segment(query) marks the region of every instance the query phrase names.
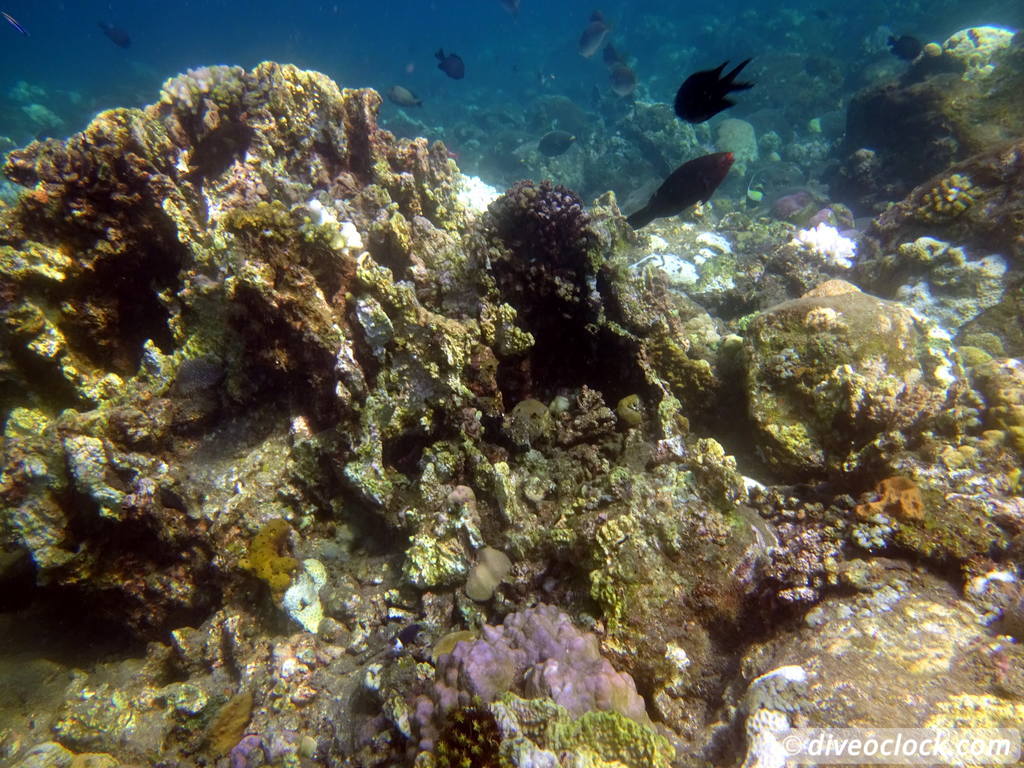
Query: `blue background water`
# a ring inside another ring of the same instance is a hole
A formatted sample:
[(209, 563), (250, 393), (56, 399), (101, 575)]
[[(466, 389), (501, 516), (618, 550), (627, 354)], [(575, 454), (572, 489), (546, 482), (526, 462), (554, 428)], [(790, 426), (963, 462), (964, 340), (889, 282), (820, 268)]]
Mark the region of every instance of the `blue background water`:
[[(597, 56), (587, 61), (575, 52), (580, 33), (595, 5), (589, 0), (523, 0), (520, 14), (514, 19), (497, 0), (406, 0), (402, 2), (252, 2), (126, 0), (110, 3), (3, 0), (0, 7), (18, 19), (32, 34), (23, 38), (5, 23), (0, 29), (0, 134), (21, 145), (36, 135), (65, 135), (83, 126), (91, 115), (110, 106), (136, 106), (155, 101), (161, 81), (191, 67), (219, 63), (252, 65), (267, 58), (323, 71), (345, 86), (369, 86), (384, 90), (396, 82), (414, 90), (424, 101), (423, 121), (435, 124), (459, 117), (453, 107), (500, 105), (515, 111), (536, 94), (541, 73), (549, 77), (544, 89), (583, 101), (594, 87), (605, 87), (607, 76)], [(723, 59), (762, 55), (767, 50), (826, 55), (853, 71), (871, 50), (864, 40), (890, 30), (940, 41), (961, 27), (982, 24), (1024, 27), (1024, 4), (1016, 0), (937, 0), (933, 2), (869, 0), (865, 2), (798, 0), (785, 4), (749, 0), (693, 1), (622, 0), (600, 6), (612, 26), (612, 40), (634, 57), (642, 98), (668, 101), (688, 66), (713, 66)], [(433, 52), (439, 47), (458, 52), (466, 61), (467, 77), (453, 82), (437, 70)], [(116, 24), (131, 34), (132, 46), (126, 51), (114, 45), (96, 25), (100, 19)], [(28, 120), (24, 108), (33, 101), (45, 105), (64, 122), (49, 127)], [(30, 98), (12, 91), (20, 80), (37, 88)]]

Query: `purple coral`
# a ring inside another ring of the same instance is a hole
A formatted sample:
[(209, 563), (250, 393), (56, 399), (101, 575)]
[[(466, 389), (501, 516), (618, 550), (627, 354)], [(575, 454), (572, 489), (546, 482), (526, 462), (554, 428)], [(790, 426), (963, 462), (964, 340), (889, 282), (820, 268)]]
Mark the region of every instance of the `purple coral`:
[(286, 730), (267, 738), (262, 735), (255, 733), (246, 734), (229, 752), (229, 762), (230, 768), (250, 768), (255, 764), (258, 753), (262, 753), (264, 763), (269, 764), (274, 763), (288, 756), (296, 754), (299, 749), (300, 734), (294, 731)]
[(580, 198), (568, 188), (545, 181), (538, 185), (531, 181), (520, 181), (490, 205), (484, 219), (485, 227), (499, 238), (512, 252), (516, 259), (528, 262), (540, 260), (562, 267), (580, 267), (593, 240), (589, 217)]
[(421, 727), (421, 748), (428, 748), (437, 731), (437, 723), (454, 708), (470, 704), (477, 697), (486, 704), (507, 690), (528, 698), (549, 697), (575, 716), (594, 710), (612, 710), (643, 723), (649, 722), (644, 702), (629, 674), (617, 672), (608, 660), (601, 656), (598, 640), (594, 635), (578, 629), (567, 615), (554, 606), (542, 604), (507, 616), (501, 626), (484, 626), (480, 639), (459, 642), (453, 651), (439, 657), (434, 687), (429, 698), (421, 697), (417, 702), (415, 716)]
[(259, 734), (246, 734), (229, 752), (230, 768), (249, 768), (254, 762), (257, 751), (262, 751), (266, 760), (270, 761), (269, 749)]

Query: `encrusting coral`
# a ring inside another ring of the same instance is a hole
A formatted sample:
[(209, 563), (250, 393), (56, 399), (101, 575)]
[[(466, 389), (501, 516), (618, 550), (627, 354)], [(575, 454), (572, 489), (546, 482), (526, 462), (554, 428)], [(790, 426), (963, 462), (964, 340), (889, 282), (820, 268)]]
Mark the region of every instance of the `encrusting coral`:
[(250, 572), (265, 583), (278, 596), (283, 595), (291, 582), (292, 575), (299, 567), (298, 561), (286, 553), (289, 547), (288, 538), (291, 529), (284, 520), (276, 519), (267, 522), (259, 531), (251, 542), (248, 555), (238, 561), (239, 567)]

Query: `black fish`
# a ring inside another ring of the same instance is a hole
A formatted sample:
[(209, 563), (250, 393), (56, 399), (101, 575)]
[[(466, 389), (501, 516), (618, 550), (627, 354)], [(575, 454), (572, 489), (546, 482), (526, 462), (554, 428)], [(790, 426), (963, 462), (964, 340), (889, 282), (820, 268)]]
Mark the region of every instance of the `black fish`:
[(113, 43), (121, 48), (126, 49), (131, 46), (131, 39), (126, 31), (114, 25), (100, 21), (97, 25)]
[(465, 66), (461, 57), (456, 54), (452, 53), (445, 55), (443, 49), (438, 49), (435, 55), (439, 62), (438, 67), (450, 77), (454, 79), (463, 79), (465, 72)]
[(502, 6), (510, 13), (514, 16), (517, 16), (520, 8), (520, 0), (501, 0)]
[(415, 642), (419, 634), (425, 630), (424, 626), (418, 623), (414, 623), (409, 625), (397, 633), (396, 637), (402, 644), (407, 645)]
[(553, 157), (558, 156), (567, 151), (576, 140), (575, 136), (565, 131), (555, 130), (547, 133), (538, 141), (538, 150), (544, 155), (548, 157)]
[(627, 221), (635, 230), (649, 224), (653, 219), (674, 215), (699, 202), (707, 202), (725, 178), (733, 163), (734, 157), (731, 152), (720, 152), (699, 157), (685, 163), (671, 173), (651, 197), (645, 206), (628, 217)]
[(888, 39), (887, 43), (891, 51), (896, 57), (906, 61), (913, 61), (920, 55), (923, 50), (923, 45), (918, 39), (908, 35), (904, 35), (898, 38), (891, 36)]
[(743, 61), (723, 77), (722, 73), (728, 61), (724, 62), (717, 68), (692, 74), (682, 83), (676, 95), (674, 106), (676, 115), (690, 123), (702, 123), (729, 107), (734, 106), (735, 102), (726, 97), (729, 92), (751, 89), (755, 83), (735, 83), (734, 79), (751, 60), (750, 58)]

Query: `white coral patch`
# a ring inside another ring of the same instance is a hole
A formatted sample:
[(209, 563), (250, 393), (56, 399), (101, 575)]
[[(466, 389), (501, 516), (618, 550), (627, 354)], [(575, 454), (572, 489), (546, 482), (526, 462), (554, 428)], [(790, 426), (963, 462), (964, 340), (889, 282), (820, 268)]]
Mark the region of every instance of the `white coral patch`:
[(282, 606), (287, 614), (307, 631), (316, 633), (323, 618), (323, 611), (319, 596), (319, 590), (326, 583), (327, 577), (326, 569), (320, 561), (310, 558), (302, 562), (303, 569), (295, 578), (283, 597)]
[(636, 269), (647, 265), (655, 267), (665, 273), (671, 284), (682, 286), (692, 286), (698, 281), (699, 275), (694, 264), (678, 255), (671, 253), (653, 253), (643, 258), (631, 265), (631, 269)]
[(349, 221), (341, 222), (340, 229), (340, 234), (345, 243), (345, 247), (351, 250), (359, 250), (363, 249), (364, 245), (360, 235), (353, 222)]
[(499, 190), (487, 184), (479, 178), (474, 176), (460, 175), (459, 180), (457, 198), (459, 202), (464, 208), (473, 213), (482, 213), (501, 194)]
[(819, 258), (829, 265), (844, 268), (852, 268), (856, 253), (856, 243), (852, 240), (841, 235), (836, 228), (823, 222), (811, 229), (805, 229), (797, 232), (791, 243)]

